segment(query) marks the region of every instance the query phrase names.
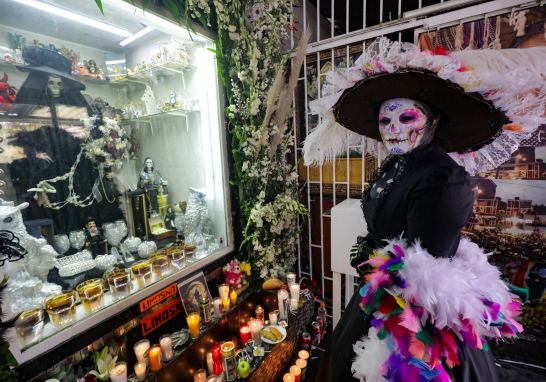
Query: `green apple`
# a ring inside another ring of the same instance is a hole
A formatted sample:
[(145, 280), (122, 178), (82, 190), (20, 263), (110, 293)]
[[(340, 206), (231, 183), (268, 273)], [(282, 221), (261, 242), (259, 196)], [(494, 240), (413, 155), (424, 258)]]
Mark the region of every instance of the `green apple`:
[(246, 361), (240, 361), (237, 369), (239, 377), (244, 378), (248, 377), (248, 376), (250, 373), (250, 364)]

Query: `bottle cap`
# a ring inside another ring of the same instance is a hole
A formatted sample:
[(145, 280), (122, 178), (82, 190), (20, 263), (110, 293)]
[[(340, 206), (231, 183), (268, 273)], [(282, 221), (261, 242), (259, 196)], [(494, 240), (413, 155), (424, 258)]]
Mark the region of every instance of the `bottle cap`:
[(321, 307), (325, 307), (325, 302), (321, 302), (320, 305)]

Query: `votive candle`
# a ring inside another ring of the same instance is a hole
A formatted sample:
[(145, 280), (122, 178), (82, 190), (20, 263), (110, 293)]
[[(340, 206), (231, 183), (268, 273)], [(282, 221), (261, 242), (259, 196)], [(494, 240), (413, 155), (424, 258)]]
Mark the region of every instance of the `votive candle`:
[(212, 352), (209, 351), (207, 354), (206, 358), (207, 362), (207, 370), (209, 375), (214, 375), (213, 362)]
[(213, 301), (214, 307), (214, 311), (215, 315), (217, 318), (221, 317), (221, 316), (223, 312), (222, 301), (220, 297), (216, 297)]
[(150, 341), (146, 339), (142, 339), (135, 344), (134, 349), (137, 359), (139, 363), (144, 363), (146, 367), (149, 363), (149, 359), (148, 357), (144, 357), (145, 352), (149, 349), (150, 345)]
[(305, 350), (300, 350), (298, 354), (298, 356), (299, 358), (307, 361), (309, 358), (309, 352)]
[(230, 293), (230, 297), (232, 305), (233, 304), (235, 304), (237, 300), (237, 292), (236, 290), (232, 290)]
[(261, 320), (263, 325), (265, 324), (264, 311), (264, 310), (263, 306), (259, 305), (255, 308), (255, 314), (256, 318)]
[(241, 346), (243, 349), (247, 342), (251, 340), (251, 334), (250, 329), (248, 325), (242, 325), (239, 330), (240, 334), (241, 344)]
[(288, 296), (288, 292), (285, 290), (279, 290), (278, 293), (278, 302), (280, 314), (279, 317), (281, 319), (285, 319), (287, 318), (287, 314), (288, 300), (287, 302)]
[(290, 367), (290, 373), (294, 375), (295, 378), (295, 382), (300, 382), (301, 380), (301, 369), (296, 365), (294, 365)]
[(299, 358), (296, 362), (295, 365), (299, 367), (301, 371), (301, 380), (302, 382), (305, 380), (305, 376), (307, 368), (307, 360)]
[(290, 373), (286, 373), (283, 378), (283, 382), (295, 382), (295, 377), (294, 375)]
[(218, 289), (219, 289), (219, 293), (221, 300), (224, 300), (224, 298), (229, 297), (229, 286), (225, 285), (220, 285)]
[(261, 335), (262, 329), (262, 321), (258, 319), (252, 319), (254, 320), (250, 321), (249, 326), (253, 342), (254, 342), (254, 346), (257, 346), (261, 345), (262, 341)]
[(230, 298), (228, 297), (224, 297), (226, 298), (223, 298), (222, 302), (224, 310), (225, 312), (229, 311), (230, 305)]
[(298, 308), (298, 304), (299, 300), (298, 298), (290, 298), (290, 304), (291, 310), (295, 312)]
[(162, 351), (162, 356), (164, 361), (170, 361), (173, 355), (172, 339), (170, 334), (166, 334), (160, 337), (160, 344)]
[(289, 287), (295, 283), (296, 281), (296, 274), (294, 272), (290, 272), (286, 274), (286, 277), (287, 283)]
[(299, 283), (295, 283), (289, 287), (290, 289), (291, 297), (299, 300), (300, 286), (300, 284)]
[(134, 367), (136, 376), (139, 381), (143, 381), (145, 379), (146, 375), (146, 364), (142, 362), (140, 362), (134, 365), (136, 366)]
[(190, 313), (186, 318), (188, 326), (190, 332), (190, 336), (193, 340), (199, 337), (199, 329), (200, 317), (199, 313)]
[(273, 325), (277, 325), (277, 313), (274, 311), (269, 313), (269, 320), (272, 326)]
[(114, 382), (127, 382), (127, 366), (125, 362), (119, 362), (115, 364), (115, 366), (110, 370), (109, 371), (109, 376), (111, 381)]
[(150, 368), (152, 372), (156, 372), (160, 370), (162, 368), (163, 364), (162, 356), (162, 352), (161, 348), (159, 344), (154, 344), (149, 350), (148, 355), (149, 353), (150, 363), (151, 367)]
[(204, 369), (200, 369), (196, 371), (195, 371), (193, 375), (194, 377), (194, 382), (206, 382), (206, 372)]

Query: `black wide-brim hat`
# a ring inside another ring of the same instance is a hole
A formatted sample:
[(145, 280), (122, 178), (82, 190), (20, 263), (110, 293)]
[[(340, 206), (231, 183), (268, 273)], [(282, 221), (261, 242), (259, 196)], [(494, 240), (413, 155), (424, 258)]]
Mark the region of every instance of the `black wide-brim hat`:
[(71, 81), (71, 86), (79, 90), (84, 90), (86, 89), (85, 85), (77, 81), (72, 78), (72, 61), (58, 53), (48, 49), (40, 48), (33, 46), (23, 48), (22, 54), (24, 61), (27, 65), (21, 66), (17, 66), (17, 69), (23, 72), (38, 71), (58, 76)]
[(482, 96), (477, 93), (468, 93), (460, 86), (450, 81), (442, 79), (434, 73), (427, 70), (409, 69), (402, 69), (392, 73), (382, 73), (369, 76), (363, 79), (350, 88), (345, 90), (334, 107), (334, 115), (337, 122), (346, 128), (361, 135), (381, 141), (381, 135), (379, 129), (379, 108), (382, 103), (388, 100), (398, 98), (407, 98), (428, 104), (438, 111), (441, 117), (435, 132), (434, 139), (447, 152), (462, 152), (470, 150), (474, 151), (491, 142), (500, 132), (506, 121), (505, 114)]

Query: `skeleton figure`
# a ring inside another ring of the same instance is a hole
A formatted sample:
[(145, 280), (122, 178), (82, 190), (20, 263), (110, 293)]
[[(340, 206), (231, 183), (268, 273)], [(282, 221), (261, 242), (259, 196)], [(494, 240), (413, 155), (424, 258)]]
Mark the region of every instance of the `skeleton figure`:
[(172, 91), (169, 94), (169, 104), (172, 110), (173, 109), (175, 108), (176, 100), (176, 93)]
[(410, 99), (400, 98), (386, 101), (380, 106), (379, 123), (379, 128), (383, 142), (390, 153), (395, 155), (399, 155), (407, 153), (422, 144), (428, 143), (431, 138), (438, 120), (436, 117), (432, 117), (426, 105)]
[(145, 103), (146, 107), (147, 113), (146, 115), (150, 115), (155, 114), (155, 97), (151, 87), (148, 85), (146, 85), (146, 89), (141, 99)]
[(49, 271), (54, 267), (55, 259), (59, 254), (47, 242), (44, 238), (36, 238), (28, 234), (24, 225), (21, 210), (28, 207), (29, 203), (23, 203), (16, 207), (3, 205), (0, 200), (0, 230), (6, 230), (12, 232), (15, 236), (19, 238), (19, 243), (27, 252), (26, 256), (18, 262), (8, 262), (3, 265), (4, 275), (10, 276), (10, 281), (9, 294), (13, 311), (19, 310), (25, 306), (34, 303), (42, 303), (44, 298), (55, 290), (61, 291), (60, 286), (46, 282)]
[(55, 75), (49, 75), (49, 78), (47, 82), (46, 93), (48, 95), (54, 98), (58, 98), (61, 94), (64, 89), (64, 85), (62, 80), (59, 76)]

